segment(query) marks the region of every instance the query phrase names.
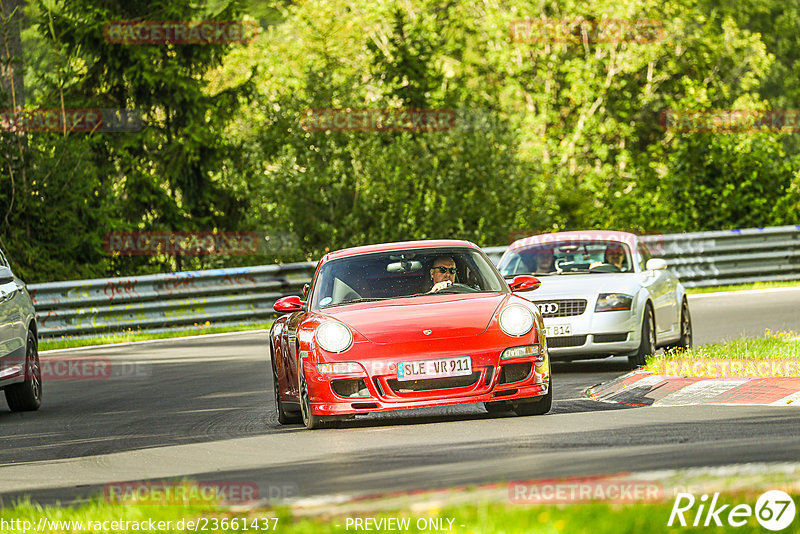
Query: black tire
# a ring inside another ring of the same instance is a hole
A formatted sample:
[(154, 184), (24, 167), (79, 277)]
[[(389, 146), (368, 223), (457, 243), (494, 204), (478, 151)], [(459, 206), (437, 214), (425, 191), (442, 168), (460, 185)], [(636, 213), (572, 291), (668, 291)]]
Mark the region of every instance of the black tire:
[(491, 402), (485, 402), (484, 405), (488, 413), (495, 414), (508, 413), (512, 411), (512, 404), (508, 401), (493, 401)]
[(41, 405), (42, 393), (41, 368), (38, 353), (38, 342), (36, 337), (32, 331), (29, 331), (27, 336), (26, 351), (24, 374), (25, 379), (24, 382), (14, 384), (5, 388), (5, 395), (7, 403), (11, 411), (17, 412), (24, 411), (33, 411), (38, 410)]
[(519, 416), (524, 416), (543, 415), (549, 412), (552, 406), (552, 380), (550, 376), (548, 378), (548, 392), (543, 396), (539, 397), (534, 400), (527, 400), (517, 401), (513, 407), (513, 412)]
[(681, 321), (680, 325), (681, 329), (681, 336), (679, 340), (664, 347), (669, 350), (682, 350), (691, 349), (693, 345), (693, 339), (691, 319), (687, 299), (684, 297), (681, 308)]
[(271, 366), (272, 367), (273, 385), (273, 389), (276, 412), (278, 422), (282, 425), (302, 423), (301, 415), (297, 412), (285, 410), (286, 409), (280, 397), (278, 378), (276, 374), (275, 368)]
[(646, 357), (654, 354), (656, 349), (655, 329), (654, 314), (651, 306), (648, 302), (645, 307), (641, 330), (641, 338), (640, 345), (637, 351), (628, 357), (630, 364), (635, 367), (639, 367), (645, 365), (646, 361)]
[(311, 430), (320, 428), (325, 425), (325, 417), (312, 414), (310, 410), (310, 400), (307, 386), (301, 364), (300, 377), (300, 399), (302, 423), (304, 424), (307, 429)]

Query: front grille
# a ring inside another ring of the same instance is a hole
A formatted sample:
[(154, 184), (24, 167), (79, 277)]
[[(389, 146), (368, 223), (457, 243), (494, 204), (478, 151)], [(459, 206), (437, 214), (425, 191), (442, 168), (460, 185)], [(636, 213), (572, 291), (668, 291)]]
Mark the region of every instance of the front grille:
[(628, 336), (628, 333), (619, 333), (617, 334), (595, 334), (593, 338), (595, 342), (600, 343), (622, 342), (627, 340)]
[(547, 318), (556, 317), (567, 317), (580, 315), (584, 313), (587, 305), (587, 299), (554, 299), (556, 300), (536, 301), (534, 302), (541, 311), (543, 317)]
[(374, 379), (373, 377), (373, 382), (377, 390), (379, 395), (384, 396), (385, 394), (382, 386), (379, 379), (376, 376)]
[(581, 346), (585, 344), (587, 336), (585, 335), (577, 335), (575, 336), (549, 337), (547, 339), (547, 344), (549, 348), (555, 348), (572, 347)]
[(351, 406), (354, 409), (374, 409), (378, 408), (378, 407), (377, 403), (352, 403)]
[(485, 386), (490, 386), (491, 382), (493, 376), (494, 368), (493, 366), (488, 366), (486, 372), (486, 377), (484, 383)]
[(507, 384), (521, 381), (525, 379), (530, 375), (532, 368), (532, 362), (524, 362), (522, 363), (508, 364), (501, 366), (500, 374), (498, 384)]
[(457, 377), (404, 381), (399, 381), (395, 379), (391, 379), (386, 381), (390, 388), (397, 393), (406, 393), (468, 387), (474, 385), (480, 377), (480, 372), (476, 371), (470, 375)]

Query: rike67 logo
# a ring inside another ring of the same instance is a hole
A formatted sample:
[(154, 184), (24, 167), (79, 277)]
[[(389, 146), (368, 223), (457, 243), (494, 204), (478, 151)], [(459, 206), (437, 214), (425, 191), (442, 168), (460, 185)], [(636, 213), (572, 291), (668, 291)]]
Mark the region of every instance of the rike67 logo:
[(780, 531), (791, 525), (795, 517), (796, 511), (796, 506), (791, 496), (781, 490), (770, 490), (761, 495), (758, 499), (754, 508), (747, 504), (741, 504), (731, 507), (731, 504), (722, 504), (719, 500), (719, 493), (714, 493), (710, 501), (708, 494), (703, 494), (698, 500), (691, 493), (677, 493), (667, 526), (723, 526), (740, 527), (746, 525), (753, 515), (763, 528), (773, 531)]

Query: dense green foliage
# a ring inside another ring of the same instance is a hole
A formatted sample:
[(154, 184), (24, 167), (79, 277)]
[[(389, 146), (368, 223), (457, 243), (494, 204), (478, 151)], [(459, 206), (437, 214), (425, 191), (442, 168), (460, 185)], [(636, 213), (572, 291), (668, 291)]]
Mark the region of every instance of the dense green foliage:
[[(32, 0), (26, 10), (28, 27), (23, 33), (27, 108), (136, 108), (145, 121), (142, 131), (111, 133), (0, 132), (0, 242), (21, 275), (31, 282), (242, 264), (315, 259), (326, 250), (374, 242), (423, 238), (465, 238), (486, 246), (506, 244), (511, 233), (593, 228), (667, 232), (794, 224), (800, 211), (800, 144), (796, 132), (680, 132), (666, 130), (660, 122), (664, 110), (800, 109), (800, 12), (798, 0), (674, 0), (508, 1), (432, 0), (369, 2), (210, 1), (202, 6), (174, 0), (126, 3), (120, 0)], [(266, 248), (251, 256), (111, 256), (103, 250), (103, 235), (112, 230), (253, 231), (291, 238), (292, 247)], [(105, 22), (123, 20), (204, 20), (253, 20), (263, 31), (247, 44), (113, 44), (102, 37)], [(302, 125), (308, 110), (331, 109), (449, 109), (457, 113), (455, 127), (440, 131), (317, 131)], [(520, 40), (509, 29), (525, 18), (572, 21), (653, 20), (663, 30), (655, 39), (563, 42)]]

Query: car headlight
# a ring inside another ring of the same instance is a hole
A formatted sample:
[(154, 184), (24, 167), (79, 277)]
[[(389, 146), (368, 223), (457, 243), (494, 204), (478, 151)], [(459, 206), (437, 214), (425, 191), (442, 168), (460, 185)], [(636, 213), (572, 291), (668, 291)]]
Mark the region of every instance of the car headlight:
[(362, 366), (356, 362), (337, 362), (335, 363), (323, 363), (317, 364), (317, 369), (320, 374), (339, 374), (360, 373), (364, 371)]
[(595, 308), (595, 312), (611, 311), (630, 310), (633, 302), (633, 296), (619, 293), (603, 293), (599, 295)]
[(328, 321), (323, 323), (316, 329), (315, 336), (316, 340), (320, 347), (329, 352), (336, 353), (342, 352), (349, 348), (352, 343), (353, 339), (351, 331), (344, 325), (337, 321)]
[(509, 305), (499, 314), (499, 325), (502, 331), (510, 336), (519, 337), (529, 332), (532, 328), (534, 324), (534, 317), (532, 312), (526, 307), (519, 305)]

